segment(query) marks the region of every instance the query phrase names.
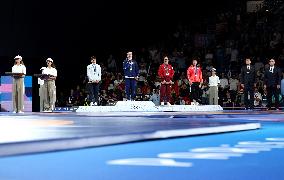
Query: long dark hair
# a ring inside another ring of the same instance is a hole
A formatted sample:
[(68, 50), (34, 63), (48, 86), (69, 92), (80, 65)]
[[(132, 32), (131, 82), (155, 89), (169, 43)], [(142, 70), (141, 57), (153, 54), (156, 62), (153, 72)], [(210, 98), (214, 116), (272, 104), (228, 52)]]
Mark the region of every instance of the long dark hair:
[(54, 63), (55, 62), (52, 62), (51, 67), (56, 68), (56, 67)]

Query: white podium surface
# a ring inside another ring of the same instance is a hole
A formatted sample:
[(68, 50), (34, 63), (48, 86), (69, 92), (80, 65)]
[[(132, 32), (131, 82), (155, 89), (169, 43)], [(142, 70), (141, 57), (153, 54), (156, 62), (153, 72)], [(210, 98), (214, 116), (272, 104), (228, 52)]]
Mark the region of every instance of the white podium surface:
[(224, 109), (219, 105), (173, 105), (167, 106), (169, 105), (159, 106), (155, 106), (155, 104), (151, 101), (119, 101), (113, 106), (80, 106), (74, 111), (77, 112), (188, 112), (209, 111), (221, 111)]

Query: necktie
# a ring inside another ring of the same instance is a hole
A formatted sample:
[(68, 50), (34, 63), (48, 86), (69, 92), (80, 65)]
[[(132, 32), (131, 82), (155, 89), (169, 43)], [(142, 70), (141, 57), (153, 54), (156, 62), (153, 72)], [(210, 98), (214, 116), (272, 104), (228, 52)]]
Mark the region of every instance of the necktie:
[(195, 76), (197, 76), (197, 67), (195, 67)]
[(95, 74), (96, 72), (96, 65), (93, 65), (94, 71)]

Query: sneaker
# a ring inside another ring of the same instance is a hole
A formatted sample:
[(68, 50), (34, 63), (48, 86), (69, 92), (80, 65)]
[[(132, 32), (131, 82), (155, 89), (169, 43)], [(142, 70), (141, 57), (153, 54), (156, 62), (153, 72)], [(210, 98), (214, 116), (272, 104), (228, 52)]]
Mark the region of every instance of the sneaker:
[(164, 102), (161, 102), (161, 105), (164, 106)]
[(90, 106), (93, 106), (94, 103), (92, 102), (90, 102)]
[(23, 114), (24, 112), (23, 111), (19, 111), (18, 113)]
[(167, 102), (167, 105), (170, 106), (171, 105), (170, 102)]
[(16, 111), (11, 112), (14, 113), (16, 113)]
[(52, 112), (52, 110), (44, 110), (46, 111), (42, 111), (45, 112)]
[(94, 102), (93, 106), (97, 106), (97, 102)]

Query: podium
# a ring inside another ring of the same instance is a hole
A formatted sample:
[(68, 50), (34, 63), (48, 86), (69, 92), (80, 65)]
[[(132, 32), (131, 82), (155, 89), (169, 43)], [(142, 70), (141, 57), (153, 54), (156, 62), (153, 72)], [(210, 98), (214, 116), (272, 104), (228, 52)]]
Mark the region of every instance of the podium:
[(26, 74), (22, 73), (17, 73), (9, 72), (5, 72), (5, 76), (6, 75), (14, 77), (21, 77)]
[(43, 80), (50, 79), (48, 78), (55, 77), (53, 75), (45, 74), (34, 74), (34, 76), (39, 78)]
[[(1, 92), (0, 97), (1, 111), (6, 112), (11, 112), (13, 111), (12, 94), (13, 78), (10, 73), (6, 73), (5, 72), (6, 76), (1, 76), (1, 81), (0, 86)], [(24, 103), (24, 112), (32, 112), (32, 100), (33, 96), (32, 81), (32, 76), (25, 75), (27, 76), (23, 77), (24, 82), (25, 86)]]
[(162, 106), (155, 106), (155, 104), (151, 101), (119, 101), (113, 106), (80, 106), (78, 107), (73, 111), (78, 112), (185, 112), (216, 111), (221, 111), (224, 109), (219, 105), (174, 105), (166, 106), (168, 105)]

